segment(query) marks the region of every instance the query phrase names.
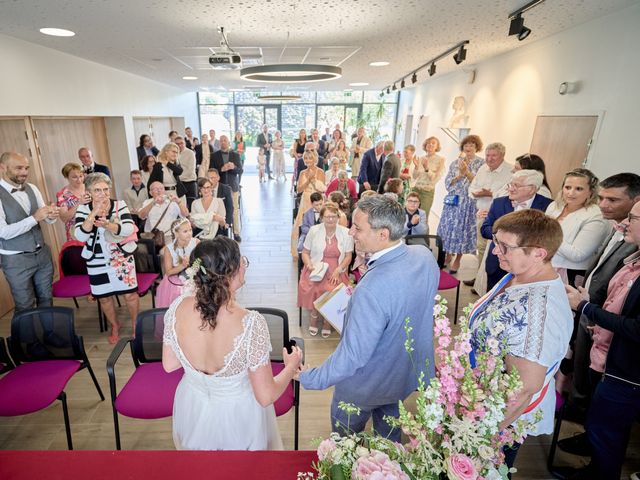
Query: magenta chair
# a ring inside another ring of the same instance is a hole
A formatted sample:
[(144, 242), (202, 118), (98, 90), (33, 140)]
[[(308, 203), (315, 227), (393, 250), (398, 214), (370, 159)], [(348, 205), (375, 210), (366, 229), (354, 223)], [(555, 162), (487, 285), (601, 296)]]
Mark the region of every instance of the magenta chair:
[[(172, 416), (175, 391), (183, 375), (182, 369), (169, 373), (165, 372), (162, 365), (162, 339), (164, 327), (164, 315), (167, 308), (158, 308), (139, 313), (136, 322), (136, 338), (121, 339), (114, 348), (107, 361), (107, 370), (109, 381), (113, 413), (116, 445), (117, 450), (121, 450), (121, 446), (118, 413), (131, 418), (146, 419), (158, 419)], [(118, 394), (116, 385), (115, 366), (122, 352), (129, 343), (135, 368), (134, 372)]]
[(8, 340), (9, 348), (13, 361), (9, 357), (1, 338), (0, 363), (8, 373), (0, 379), (0, 416), (17, 416), (32, 413), (46, 408), (57, 399), (61, 401), (69, 451), (73, 449), (66, 394), (64, 390), (69, 380), (80, 369), (87, 368), (101, 399), (104, 397), (85, 352), (82, 337), (76, 335), (73, 322), (73, 310), (66, 307), (44, 307), (21, 312), (13, 318), (11, 326), (11, 335)]
[(444, 270), (445, 266), (445, 259), (446, 255), (443, 249), (442, 239), (436, 235), (409, 235), (404, 238), (407, 245), (421, 245), (427, 247), (435, 256), (440, 272), (438, 291), (445, 290), (456, 289), (455, 307), (454, 314), (454, 324), (458, 323), (457, 322), (458, 306), (459, 302), (460, 286), (460, 281), (455, 277)]
[[(247, 310), (254, 310), (263, 315), (268, 325), (272, 346), (272, 351), (270, 356), (272, 372), (274, 376), (281, 372), (284, 368), (282, 353), (282, 348), (285, 347), (291, 352), (291, 345), (296, 345), (304, 351), (304, 341), (300, 338), (289, 338), (289, 326), (287, 313), (283, 310), (263, 307), (252, 307)], [(276, 416), (282, 416), (294, 408), (294, 449), (298, 451), (299, 433), (299, 407), (300, 387), (298, 381), (292, 380), (283, 393), (274, 403)]]

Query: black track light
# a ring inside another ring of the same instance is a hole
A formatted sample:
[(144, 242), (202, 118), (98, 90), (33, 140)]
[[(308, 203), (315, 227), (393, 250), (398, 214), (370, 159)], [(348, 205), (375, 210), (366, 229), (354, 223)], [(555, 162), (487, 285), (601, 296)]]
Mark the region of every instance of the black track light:
[(403, 78), (401, 82), (400, 87), (401, 89), (405, 88), (405, 79)]
[(418, 83), (417, 82), (417, 74), (418, 73), (414, 72), (411, 78), (411, 80), (412, 84)]
[(390, 89), (388, 86), (386, 92), (388, 94), (390, 94)]
[(531, 33), (531, 29), (530, 29), (524, 25), (524, 20), (521, 13), (519, 13), (511, 19), (509, 30), (509, 36), (516, 35), (519, 41), (525, 40)]
[(456, 54), (454, 54), (453, 58), (456, 64), (459, 64), (463, 62), (466, 58), (466, 50), (462, 44)]
[(394, 83), (392, 89), (394, 91), (398, 90), (397, 89), (396, 83)]
[(428, 70), (429, 76), (433, 76), (436, 72), (436, 67), (435, 63), (432, 63)]

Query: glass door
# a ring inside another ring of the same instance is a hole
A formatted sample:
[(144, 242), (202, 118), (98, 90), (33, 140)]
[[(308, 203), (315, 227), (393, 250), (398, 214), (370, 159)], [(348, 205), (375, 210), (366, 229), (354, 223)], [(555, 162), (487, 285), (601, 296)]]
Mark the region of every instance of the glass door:
[(361, 105), (354, 106), (348, 105), (345, 108), (345, 118), (344, 122), (343, 133), (349, 136), (356, 132), (358, 126), (358, 122), (362, 115)]

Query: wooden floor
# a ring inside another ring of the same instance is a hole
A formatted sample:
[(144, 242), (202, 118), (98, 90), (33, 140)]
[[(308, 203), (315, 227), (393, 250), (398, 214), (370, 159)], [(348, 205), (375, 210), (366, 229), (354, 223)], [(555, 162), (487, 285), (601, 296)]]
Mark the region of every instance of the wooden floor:
[[(239, 294), (239, 302), (246, 306), (266, 306), (279, 308), (288, 312), (291, 336), (302, 336), (306, 343), (306, 362), (312, 366), (318, 366), (335, 348), (339, 338), (334, 334), (328, 339), (310, 337), (306, 332), (308, 317), (303, 311), (303, 329), (298, 327), (298, 311), (296, 307), (297, 269), (290, 255), (291, 212), (292, 202), (289, 183), (271, 181), (265, 184), (259, 184), (256, 176), (246, 174), (243, 178), (243, 225), (241, 249), (251, 262), (246, 278), (246, 284)], [(114, 449), (115, 445), (109, 389), (105, 365), (112, 348), (107, 341), (107, 335), (98, 333), (96, 305), (83, 299), (76, 313), (76, 330), (83, 336), (88, 355), (107, 399), (101, 403), (86, 371), (79, 372), (71, 379), (66, 390), (68, 399), (74, 445), (75, 449)], [(52, 406), (40, 412), (21, 417), (0, 418), (0, 449), (66, 449), (66, 440), (60, 403), (56, 401)], [(302, 390), (300, 413), (300, 449), (312, 449), (312, 440), (324, 437), (330, 432), (329, 407), (332, 390), (320, 392)], [(124, 449), (173, 449), (171, 430), (171, 419), (144, 421), (120, 417), (122, 445)], [(514, 478), (531, 479), (551, 478), (546, 469), (546, 456), (550, 439), (547, 435), (528, 438), (519, 454), (517, 465), (520, 473)], [(636, 430), (629, 449), (624, 478), (628, 478), (629, 472), (640, 470), (639, 436)], [(293, 415), (292, 411), (278, 420), (286, 448), (293, 448)], [(134, 366), (124, 353), (116, 371), (120, 388), (132, 373)], [(473, 277), (475, 268), (475, 258), (466, 255), (458, 275), (461, 279)], [(587, 460), (558, 452), (556, 463), (579, 465)], [(476, 299), (469, 287), (461, 286), (461, 306)], [(0, 336), (9, 336), (10, 314), (0, 319)], [(577, 426), (564, 421), (562, 437), (578, 430)], [(141, 300), (141, 309), (152, 307), (148, 296)], [(122, 307), (119, 311), (120, 321), (127, 322), (126, 308)], [(453, 307), (455, 290), (444, 294)], [(56, 304), (73, 307), (72, 302), (56, 301)]]

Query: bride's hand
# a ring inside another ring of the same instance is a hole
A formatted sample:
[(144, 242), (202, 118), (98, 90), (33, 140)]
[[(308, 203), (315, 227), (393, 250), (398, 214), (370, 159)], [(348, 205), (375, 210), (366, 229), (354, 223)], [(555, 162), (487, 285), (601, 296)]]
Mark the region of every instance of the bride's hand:
[(297, 346), (293, 346), (289, 355), (286, 348), (283, 348), (283, 359), (285, 367), (292, 366), (296, 370), (298, 369), (302, 361), (303, 354), (301, 349)]

